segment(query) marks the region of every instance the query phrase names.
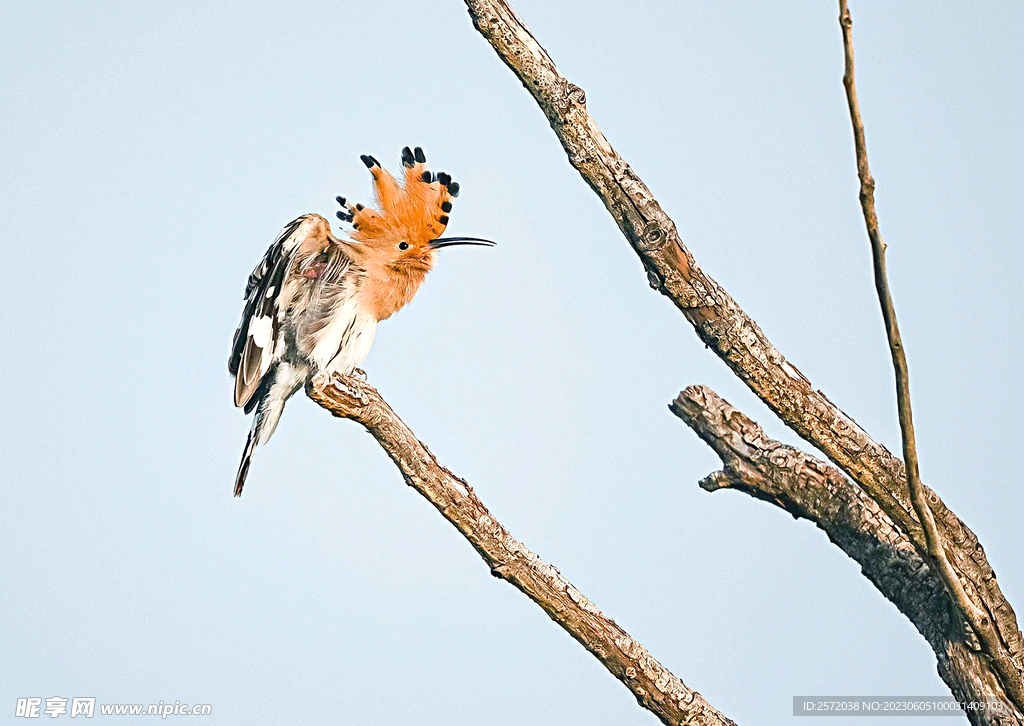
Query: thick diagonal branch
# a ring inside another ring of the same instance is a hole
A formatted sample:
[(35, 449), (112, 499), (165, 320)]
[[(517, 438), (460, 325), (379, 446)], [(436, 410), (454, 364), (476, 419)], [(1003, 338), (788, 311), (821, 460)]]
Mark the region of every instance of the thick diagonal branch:
[[(641, 180), (611, 146), (586, 108), (585, 92), (561, 76), (552, 59), (505, 0), (464, 0), (477, 29), (525, 86), (545, 114), (574, 167), (599, 196), (642, 261), (651, 286), (670, 298), (702, 339), (786, 424), (830, 459), (864, 489), (921, 553), (928, 551), (906, 484), (903, 463), (846, 415), (793, 366), (723, 288), (702, 271), (680, 239), (676, 227)], [(1003, 596), (977, 537), (950, 511), (934, 492), (924, 490), (937, 525), (949, 547), (949, 556), (972, 600), (986, 612), (1006, 657), (1020, 670), (1024, 647), (1014, 612)]]
[(353, 419), (365, 427), (397, 465), (407, 483), (428, 500), (468, 540), (491, 569), (493, 575), (505, 580), (525, 594), (592, 654), (631, 691), (639, 703), (670, 725), (728, 726), (733, 723), (654, 659), (645, 648), (603, 613), (556, 570), (514, 538), (493, 516), (476, 496), (469, 484), (444, 468), (369, 383), (353, 378), (328, 378), (321, 376), (307, 386), (307, 396), (336, 416)]
[(973, 710), (966, 712), (973, 724), (1024, 725), (1024, 716), (1006, 696), (998, 678), (970, 634), (961, 627), (940, 577), (906, 536), (864, 491), (851, 482), (840, 470), (827, 462), (767, 437), (762, 428), (705, 386), (689, 386), (669, 407), (713, 449), (722, 460), (723, 469), (705, 478), (700, 485), (709, 492), (730, 487), (772, 503), (799, 518), (808, 519), (825, 532), (831, 541), (861, 566), (864, 575), (909, 618), (935, 651), (939, 674), (959, 701), (1002, 704), (1001, 711)]
[(847, 0), (839, 0), (844, 56), (844, 73), (843, 80), (854, 136), (858, 176), (860, 183), (859, 197), (871, 248), (875, 285), (888, 341), (895, 376), (897, 405), (907, 483), (913, 508), (922, 527), (927, 553), (935, 562), (941, 578), (961, 616), (973, 629), (1004, 683), (1007, 691), (1020, 709), (1024, 709), (1024, 683), (1016, 665), (1007, 652), (986, 613), (970, 599), (946, 552), (946, 547), (927, 499), (924, 485), (920, 477), (909, 384), (909, 369), (890, 290), (886, 266), (886, 246), (882, 239), (874, 200), (875, 182), (869, 167), (864, 126), (856, 90), (852, 22)]

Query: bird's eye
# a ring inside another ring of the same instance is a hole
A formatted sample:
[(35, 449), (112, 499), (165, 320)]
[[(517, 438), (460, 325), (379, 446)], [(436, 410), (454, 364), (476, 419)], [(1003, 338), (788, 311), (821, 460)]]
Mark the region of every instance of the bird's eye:
[(398, 245), (398, 249), (403, 251), (409, 249), (409, 243), (405, 241), (401, 241)]

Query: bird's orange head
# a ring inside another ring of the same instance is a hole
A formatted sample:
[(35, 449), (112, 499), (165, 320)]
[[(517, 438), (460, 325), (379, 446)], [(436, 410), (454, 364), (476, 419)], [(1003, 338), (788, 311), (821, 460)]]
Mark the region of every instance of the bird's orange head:
[(346, 202), (344, 196), (337, 199), (344, 209), (336, 214), (343, 221), (350, 222), (353, 228), (352, 238), (359, 243), (364, 255), (398, 275), (422, 278), (434, 266), (437, 248), (460, 244), (472, 244), (493, 246), (494, 242), (473, 238), (441, 238), (449, 220), (453, 200), (459, 194), (459, 184), (444, 172), (435, 174), (427, 169), (425, 155), (420, 147), (402, 149), (404, 178), (401, 184), (372, 156), (362, 155), (362, 160), (373, 175), (376, 207)]
[(373, 176), (376, 201), (374, 208), (348, 202), (342, 197), (337, 198), (343, 209), (336, 215), (353, 226), (352, 239), (359, 244), (351, 245), (350, 251), (367, 271), (365, 287), (367, 304), (379, 321), (386, 319), (410, 302), (427, 274), (433, 267), (438, 249), (448, 246), (467, 244), (494, 246), (492, 241), (465, 237), (441, 238), (448, 223), (453, 199), (459, 194), (459, 185), (443, 172), (435, 174), (427, 169), (425, 156), (421, 148), (405, 147), (402, 152), (404, 179), (401, 184), (370, 155), (360, 157)]

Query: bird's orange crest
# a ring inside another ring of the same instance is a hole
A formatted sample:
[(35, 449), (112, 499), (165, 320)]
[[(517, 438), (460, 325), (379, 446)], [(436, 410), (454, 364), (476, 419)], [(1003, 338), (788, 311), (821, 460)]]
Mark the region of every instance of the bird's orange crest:
[(402, 151), (402, 164), (404, 168), (404, 179), (401, 184), (373, 156), (365, 155), (360, 157), (373, 176), (376, 201), (375, 208), (353, 203), (347, 203), (344, 197), (337, 197), (344, 209), (336, 214), (340, 219), (351, 223), (354, 230), (351, 236), (356, 241), (372, 244), (376, 243), (399, 244), (404, 240), (410, 247), (423, 249), (443, 234), (448, 223), (453, 199), (459, 192), (459, 185), (443, 172), (435, 174), (427, 169), (425, 156), (420, 146), (412, 150), (406, 146)]

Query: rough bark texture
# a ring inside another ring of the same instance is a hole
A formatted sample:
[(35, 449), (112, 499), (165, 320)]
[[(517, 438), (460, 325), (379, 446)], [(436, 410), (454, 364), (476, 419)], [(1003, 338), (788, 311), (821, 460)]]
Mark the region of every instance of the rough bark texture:
[(603, 613), (556, 570), (514, 538), (493, 516), (476, 496), (469, 484), (444, 468), (369, 383), (353, 378), (328, 378), (321, 376), (307, 386), (307, 396), (336, 416), (355, 420), (367, 429), (399, 468), (406, 482), (428, 500), (468, 540), (491, 569), (493, 575), (505, 580), (529, 597), (590, 652), (631, 691), (639, 703), (670, 725), (726, 726), (735, 724), (712, 707), (700, 694), (691, 689), (653, 658), (646, 649)]
[[(602, 200), (645, 267), (650, 285), (673, 301), (701, 338), (785, 423), (842, 469), (865, 491), (921, 554), (928, 551), (908, 493), (903, 463), (836, 406), (791, 364), (722, 287), (703, 272), (682, 242), (674, 224), (645, 185), (608, 142), (587, 110), (585, 92), (563, 77), (548, 54), (505, 0), (465, 0), (475, 26), (528, 90), (547, 117), (571, 163)], [(1024, 646), (1014, 612), (1002, 594), (978, 538), (930, 489), (924, 491), (951, 560), (971, 600), (994, 627), (994, 638), (1020, 680)]]
[(768, 437), (761, 427), (705, 386), (689, 386), (669, 407), (720, 456), (724, 468), (702, 480), (701, 487), (711, 492), (730, 487), (772, 503), (799, 518), (808, 519), (824, 531), (831, 541), (862, 566), (862, 573), (909, 618), (935, 651), (939, 673), (958, 701), (1007, 704), (1006, 712), (969, 711), (967, 715), (974, 725), (1024, 726), (1024, 715), (1010, 704), (995, 674), (986, 667), (985, 660), (969, 631), (964, 630), (940, 578), (907, 537), (863, 490), (856, 486), (835, 466)]

